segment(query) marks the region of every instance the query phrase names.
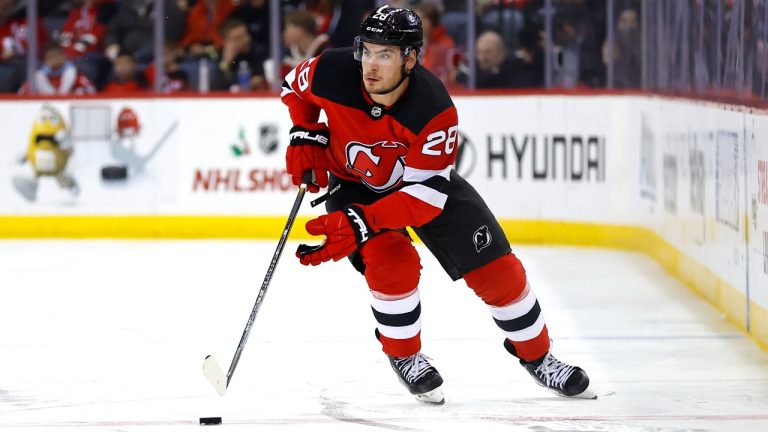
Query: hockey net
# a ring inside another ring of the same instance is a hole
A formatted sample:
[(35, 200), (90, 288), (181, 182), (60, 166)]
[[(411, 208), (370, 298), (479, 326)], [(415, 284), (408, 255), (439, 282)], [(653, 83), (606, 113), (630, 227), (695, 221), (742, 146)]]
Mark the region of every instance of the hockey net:
[(107, 105), (81, 105), (75, 104), (70, 107), (71, 131), (71, 137), (73, 141), (109, 141), (112, 132), (111, 123), (111, 107)]

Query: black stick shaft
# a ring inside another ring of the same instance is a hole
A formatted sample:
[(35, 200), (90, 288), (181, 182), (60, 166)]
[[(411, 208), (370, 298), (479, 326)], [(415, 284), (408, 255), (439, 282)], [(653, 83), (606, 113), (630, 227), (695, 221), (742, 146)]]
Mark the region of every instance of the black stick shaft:
[(305, 194), (307, 188), (306, 182), (299, 187), (299, 191), (294, 203), (272, 259), (250, 315), (227, 373), (227, 387), (236, 368), (256, 317), (264, 298), (273, 275), (296, 217)]

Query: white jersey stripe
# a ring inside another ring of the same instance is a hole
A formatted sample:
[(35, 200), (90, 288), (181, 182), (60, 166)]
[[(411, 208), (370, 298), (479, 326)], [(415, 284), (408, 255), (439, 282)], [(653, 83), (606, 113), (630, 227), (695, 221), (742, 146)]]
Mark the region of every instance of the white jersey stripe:
[(410, 182), (414, 183), (421, 182), (425, 181), (434, 176), (440, 176), (446, 179), (446, 180), (450, 180), (450, 173), (453, 168), (452, 165), (440, 170), (426, 170), (409, 167), (406, 166), (404, 171), (403, 178), (403, 182)]
[(437, 191), (422, 184), (412, 184), (400, 189), (400, 191), (408, 194), (435, 207), (442, 209), (447, 201), (447, 195)]

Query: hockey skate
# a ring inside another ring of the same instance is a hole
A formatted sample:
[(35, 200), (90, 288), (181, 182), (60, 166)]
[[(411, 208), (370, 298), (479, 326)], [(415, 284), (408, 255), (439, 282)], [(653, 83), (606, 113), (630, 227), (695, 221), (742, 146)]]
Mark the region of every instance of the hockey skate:
[[(560, 396), (565, 397), (588, 399), (597, 399), (597, 395), (589, 388), (590, 380), (584, 370), (576, 366), (569, 365), (555, 358), (550, 351), (542, 358), (532, 362), (528, 362), (518, 358), (521, 364), (540, 386), (547, 388)], [(510, 354), (517, 357), (515, 348), (509, 340), (505, 339), (504, 346)]]
[(443, 380), (439, 373), (429, 362), (427, 357), (420, 353), (417, 353), (409, 357), (401, 358), (388, 356), (391, 365), (397, 374), (401, 382), (408, 388), (409, 392), (415, 396), (417, 400), (432, 404), (441, 405), (445, 402), (441, 387)]

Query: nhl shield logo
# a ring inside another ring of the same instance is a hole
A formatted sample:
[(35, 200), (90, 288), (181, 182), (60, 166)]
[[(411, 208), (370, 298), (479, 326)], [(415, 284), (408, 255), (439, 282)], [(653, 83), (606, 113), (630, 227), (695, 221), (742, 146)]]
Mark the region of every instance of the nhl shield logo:
[(487, 247), (491, 244), (492, 238), (490, 231), (487, 225), (483, 225), (474, 232), (473, 236), (473, 240), (476, 250), (478, 253), (483, 249)]
[(370, 113), (371, 113), (371, 116), (375, 118), (379, 118), (382, 114), (382, 108), (379, 106), (373, 106)]
[(278, 126), (275, 124), (269, 123), (271, 124), (264, 124), (259, 127), (259, 146), (262, 151), (266, 154), (271, 154), (277, 149), (279, 140), (278, 136)]

